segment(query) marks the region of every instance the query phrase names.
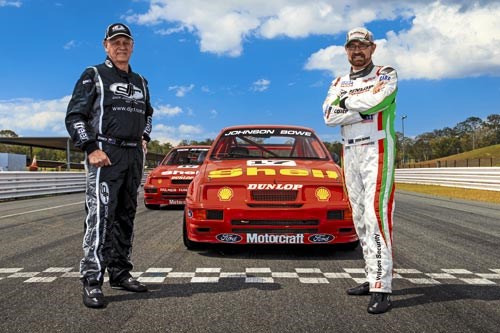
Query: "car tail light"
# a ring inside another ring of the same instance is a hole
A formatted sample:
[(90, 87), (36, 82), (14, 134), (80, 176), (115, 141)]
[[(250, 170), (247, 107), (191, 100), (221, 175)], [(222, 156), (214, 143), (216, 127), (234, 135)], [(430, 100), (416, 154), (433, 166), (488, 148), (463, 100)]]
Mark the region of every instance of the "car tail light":
[(207, 216), (206, 210), (204, 209), (193, 209), (192, 212), (193, 216), (192, 214), (193, 219), (200, 220), (206, 220)]
[(158, 189), (155, 187), (150, 187), (148, 188), (144, 188), (144, 192), (147, 193), (157, 193)]

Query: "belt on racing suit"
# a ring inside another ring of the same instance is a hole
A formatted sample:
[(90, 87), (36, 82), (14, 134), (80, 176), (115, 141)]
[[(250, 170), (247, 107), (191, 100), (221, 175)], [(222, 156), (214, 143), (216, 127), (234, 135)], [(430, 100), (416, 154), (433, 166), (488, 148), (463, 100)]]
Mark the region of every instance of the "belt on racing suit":
[(138, 147), (141, 143), (141, 141), (132, 141), (119, 139), (107, 136), (100, 134), (97, 135), (97, 140), (101, 142), (103, 142), (116, 146), (127, 148), (133, 148)]
[(386, 137), (386, 135), (384, 131), (379, 131), (375, 133), (370, 135), (371, 136), (366, 136), (358, 138), (350, 139), (344, 139), (344, 145), (347, 146), (360, 145), (372, 143)]

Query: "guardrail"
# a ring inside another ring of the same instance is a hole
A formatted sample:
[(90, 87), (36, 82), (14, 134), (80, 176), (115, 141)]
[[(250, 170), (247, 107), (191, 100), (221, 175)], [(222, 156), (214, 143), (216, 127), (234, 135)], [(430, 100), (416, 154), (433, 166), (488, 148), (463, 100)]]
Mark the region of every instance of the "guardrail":
[(0, 199), (7, 199), (25, 197), (63, 193), (81, 192), (85, 191), (86, 180), (84, 172), (0, 172)]
[(419, 184), (436, 185), (454, 187), (476, 189), (496, 191), (500, 191), (500, 167), (479, 167), (467, 168), (463, 167), (461, 168), (430, 168), (408, 169), (396, 169), (395, 182)]
[[(78, 192), (84, 192), (86, 180), (84, 172), (0, 172), (0, 200), (43, 195)], [(396, 182), (405, 183), (436, 185), (496, 191), (500, 191), (500, 167), (483, 167), (479, 168), (432, 168), (410, 169), (396, 169)]]

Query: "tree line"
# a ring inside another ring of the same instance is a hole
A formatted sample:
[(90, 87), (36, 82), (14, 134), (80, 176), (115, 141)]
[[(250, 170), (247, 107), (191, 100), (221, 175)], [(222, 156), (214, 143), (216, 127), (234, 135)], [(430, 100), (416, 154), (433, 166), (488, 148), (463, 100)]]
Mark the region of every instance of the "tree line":
[[(405, 136), (400, 132), (396, 132), (397, 163), (399, 164), (403, 161), (420, 162), (465, 152), (479, 148), (500, 144), (500, 114), (492, 114), (483, 119), (476, 117), (470, 117), (452, 127), (447, 127), (418, 135), (414, 138)], [(66, 161), (66, 151), (33, 147), (32, 152), (39, 160)], [(174, 147), (170, 142), (161, 143), (157, 140), (152, 140), (148, 145), (148, 151), (165, 155)], [(0, 152), (24, 154), (30, 157), (30, 147), (0, 144)], [(202, 141), (190, 140), (182, 140), (178, 145), (211, 145), (215, 140), (208, 138)], [(341, 155), (342, 143), (335, 141), (333, 142), (324, 142), (330, 151)], [(0, 137), (19, 137), (13, 130), (0, 130)], [(80, 152), (71, 152), (71, 161), (82, 161), (85, 155)], [(154, 167), (152, 164), (147, 166)]]
[[(398, 141), (397, 139), (398, 158), (405, 161), (420, 162), (440, 158), (489, 146), (499, 144), (500, 142), (500, 114), (491, 114), (484, 120), (477, 117), (470, 117), (451, 128), (447, 127), (418, 135), (414, 138), (408, 137), (403, 138), (402, 133), (397, 132)], [(404, 158), (402, 155), (404, 150)]]

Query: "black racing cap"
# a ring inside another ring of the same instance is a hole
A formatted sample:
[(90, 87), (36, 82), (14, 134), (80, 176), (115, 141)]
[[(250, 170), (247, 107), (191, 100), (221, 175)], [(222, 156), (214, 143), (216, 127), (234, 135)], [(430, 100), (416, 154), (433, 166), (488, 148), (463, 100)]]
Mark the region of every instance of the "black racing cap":
[(104, 40), (108, 40), (120, 35), (125, 36), (131, 39), (133, 39), (130, 28), (126, 25), (122, 23), (116, 23), (109, 25), (106, 30)]

